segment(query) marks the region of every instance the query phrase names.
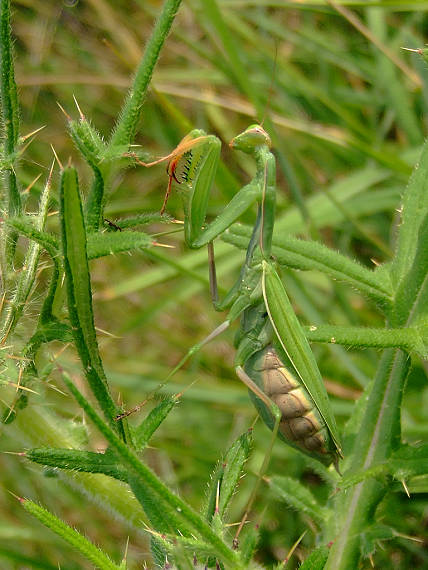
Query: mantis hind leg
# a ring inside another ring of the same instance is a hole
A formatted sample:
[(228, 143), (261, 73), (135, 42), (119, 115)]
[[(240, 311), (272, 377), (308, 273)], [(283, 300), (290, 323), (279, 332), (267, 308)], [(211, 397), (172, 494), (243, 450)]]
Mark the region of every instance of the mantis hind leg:
[(236, 373), (238, 377), (257, 397), (261, 399), (271, 412), (274, 419), (274, 426), (273, 426), (271, 438), (258, 474), (257, 481), (252, 491), (249, 499), (247, 503), (246, 509), (235, 536), (235, 540), (238, 540), (239, 535), (247, 519), (258, 492), (262, 479), (268, 468), (273, 448), (277, 435), (282, 415), (280, 409), (276, 405), (257, 385), (248, 375), (241, 366), (236, 366)]
[[(156, 393), (161, 388), (174, 376), (177, 371), (181, 369), (184, 364), (196, 353), (212, 340), (218, 336), (230, 326), (230, 321), (226, 320), (215, 329), (204, 339), (190, 348), (186, 354), (159, 385), (152, 393)], [(116, 416), (115, 420), (118, 421), (134, 413), (139, 411), (148, 400), (148, 396), (144, 401), (133, 408)]]

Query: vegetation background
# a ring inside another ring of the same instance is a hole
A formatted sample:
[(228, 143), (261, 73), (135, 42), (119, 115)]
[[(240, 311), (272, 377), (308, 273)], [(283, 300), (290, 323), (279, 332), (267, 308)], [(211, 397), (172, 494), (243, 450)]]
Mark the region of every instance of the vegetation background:
[[(314, 237), (370, 267), (391, 258), (390, 239), (396, 225), (401, 193), (418, 157), (427, 130), (428, 68), (419, 56), (399, 49), (423, 47), (428, 33), (428, 3), (413, 1), (358, 2), (223, 0), (218, 2), (229, 33), (240, 50), (231, 62), (226, 39), (205, 9), (203, 0), (187, 0), (182, 5), (157, 66), (135, 142), (154, 157), (166, 155), (192, 127), (204, 128), (227, 142), (253, 121), (269, 117), (274, 125), (273, 140), (278, 162), (278, 219), (288, 216), (295, 234)], [(82, 188), (88, 187), (92, 174), (71, 142), (58, 101), (67, 113), (77, 118), (76, 99), (83, 113), (106, 137), (110, 132), (162, 2), (144, 0), (67, 2), (19, 0), (13, 3), (13, 26), (17, 81), (21, 105), (22, 134), (46, 126), (20, 159), (19, 178), (26, 187), (40, 174), (29, 195), (35, 206), (52, 160), (51, 144), (64, 164), (70, 157), (78, 169)], [(225, 318), (211, 308), (208, 289), (206, 253), (186, 251), (180, 231), (156, 238), (174, 248), (113, 256), (90, 262), (100, 348), (113, 394), (129, 408), (138, 403), (163, 380), (191, 345), (201, 340)], [(144, 457), (161, 478), (193, 505), (200, 505), (212, 468), (233, 440), (251, 425), (256, 414), (245, 391), (234, 375), (234, 327), (202, 350), (160, 392), (185, 392), (181, 402), (158, 431)], [(148, 538), (89, 499), (71, 480), (52, 476), (12, 455), (1, 454), (0, 561), (1, 568), (85, 568), (80, 556), (23, 511), (10, 492), (36, 500), (82, 531), (119, 561), (126, 549), (129, 569), (150, 563)], [(303, 322), (382, 326), (382, 319), (374, 305), (355, 292), (313, 271), (284, 273), (286, 287)], [(428, 538), (427, 479), (422, 479), (410, 500), (401, 487), (382, 504), (383, 519), (401, 534), (378, 549), (373, 562), (376, 568), (427, 568), (428, 554), (419, 541)], [(379, 356), (374, 349), (348, 350), (332, 345), (313, 345), (339, 424), (343, 425), (368, 379), (372, 379)], [(120, 226), (119, 218), (147, 211), (159, 211), (167, 181), (163, 166), (150, 169), (130, 168), (112, 183), (106, 216)], [(261, 526), (260, 561), (268, 566), (283, 558), (311, 521), (293, 512), (262, 488), (256, 507)], [(407, 385), (402, 412), (403, 439), (412, 443), (427, 438), (428, 390), (423, 366), (417, 357)], [(253, 165), (246, 157), (235, 155), (224, 145), (223, 160), (209, 212), (215, 215), (252, 174)], [(299, 454), (277, 442), (269, 471), (296, 477), (321, 497), (326, 490)], [(270, 435), (260, 421), (255, 427), (255, 446), (239, 491), (229, 517), (238, 522)], [(82, 415), (52, 374), (46, 387), (39, 386), (30, 401), (69, 418)], [(23, 344), (47, 283), (49, 261), (46, 257), (17, 333)], [(225, 289), (234, 282), (242, 254), (222, 241), (218, 245), (219, 281)], [(17, 422), (2, 428), (0, 450), (18, 452), (26, 448), (25, 429)], [(50, 346), (44, 357), (79, 373), (79, 364), (73, 351)], [(288, 566), (294, 568), (314, 543), (309, 531)], [(183, 216), (180, 198), (173, 193), (167, 211), (179, 220)], [(97, 450), (104, 445), (94, 432), (91, 447)], [(150, 227), (151, 234), (171, 230), (160, 224)], [(13, 390), (4, 388), (3, 400), (9, 401)], [(328, 215), (319, 204), (334, 204)], [(251, 213), (242, 221), (252, 223)]]

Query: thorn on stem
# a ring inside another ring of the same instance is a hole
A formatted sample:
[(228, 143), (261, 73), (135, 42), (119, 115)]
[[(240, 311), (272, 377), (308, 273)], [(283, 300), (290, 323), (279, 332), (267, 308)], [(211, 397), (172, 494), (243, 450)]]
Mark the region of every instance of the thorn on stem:
[(65, 170), (60, 160), (59, 159), (57, 154), (52, 144), (51, 147), (56, 160), (59, 166), (61, 171)]
[(63, 113), (69, 122), (73, 121), (72, 120), (71, 116), (68, 114), (58, 101), (57, 100), (57, 104), (60, 109)]
[(80, 116), (80, 120), (82, 121), (86, 121), (86, 117), (85, 116), (80, 108), (80, 107), (74, 94), (73, 95), (73, 99), (78, 110)]

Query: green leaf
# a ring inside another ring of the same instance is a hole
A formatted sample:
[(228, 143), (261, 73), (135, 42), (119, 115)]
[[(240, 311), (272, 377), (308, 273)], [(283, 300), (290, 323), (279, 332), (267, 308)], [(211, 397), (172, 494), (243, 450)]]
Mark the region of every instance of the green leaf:
[(42, 465), (63, 469), (81, 472), (96, 473), (101, 473), (127, 483), (128, 479), (127, 471), (118, 462), (116, 457), (111, 453), (97, 453), (88, 451), (71, 449), (39, 448), (35, 448), (26, 452), (26, 456), (29, 460)]
[(190, 528), (212, 546), (217, 556), (238, 568), (242, 568), (239, 557), (219, 538), (194, 510), (170, 490), (147, 466), (143, 464), (135, 454), (100, 417), (89, 403), (76, 388), (67, 375), (63, 373), (63, 380), (79, 404), (109, 443), (112, 450), (118, 457), (123, 465), (128, 471), (131, 483), (140, 495), (141, 500), (146, 500), (151, 502), (150, 506), (157, 516), (161, 516), (161, 509), (156, 507), (156, 500), (158, 505), (165, 504), (174, 514), (174, 519), (179, 519), (185, 529)]
[(87, 247), (87, 251), (88, 259), (93, 259), (128, 251), (145, 250), (150, 249), (153, 245), (153, 238), (145, 233), (132, 231), (124, 231), (120, 232), (111, 232), (101, 233), (97, 232), (88, 234)]
[(27, 499), (20, 499), (25, 510), (34, 516), (43, 524), (54, 532), (68, 543), (92, 564), (101, 570), (120, 570), (120, 566), (113, 563), (109, 557), (76, 530), (66, 524), (54, 515), (42, 507)]
[(72, 167), (68, 167), (62, 172), (60, 198), (60, 217), (62, 233), (62, 245), (67, 286), (69, 316), (77, 349), (84, 368), (85, 374), (92, 391), (111, 426), (115, 430), (121, 430), (122, 422), (114, 422), (118, 410), (111, 397), (109, 392), (106, 378), (99, 353), (94, 322), (91, 286), (86, 247), (86, 233), (76, 170)]
[(329, 552), (329, 548), (326, 546), (321, 546), (312, 551), (311, 553), (305, 560), (301, 566), (299, 566), (299, 570), (322, 570), (324, 567), (328, 557)]
[(317, 326), (304, 327), (306, 337), (311, 342), (321, 342), (348, 346), (353, 348), (360, 347), (390, 348), (399, 347), (410, 352), (414, 351), (423, 357), (426, 352), (426, 348), (423, 343), (421, 337), (420, 330), (416, 328), (399, 328), (381, 329), (365, 327), (334, 325), (315, 325)]
[[(0, 118), (1, 122), (2, 144), (1, 161), (4, 165), (2, 175), (5, 193), (3, 197), (3, 208), (7, 213), (8, 218), (21, 215), (22, 209), (22, 202), (14, 167), (15, 156), (19, 133), (19, 109), (16, 84), (15, 80), (12, 47), (10, 19), (10, 0), (2, 0), (0, 8), (0, 46), (1, 50), (0, 59), (0, 101), (1, 109)], [(6, 237), (5, 248), (8, 265), (12, 267), (17, 238), (16, 232), (11, 231)]]
[(152, 435), (166, 418), (177, 403), (177, 399), (173, 396), (169, 396), (160, 402), (134, 430), (133, 434), (135, 442), (135, 446), (137, 450), (143, 450), (147, 445)]
[(81, 116), (79, 121), (71, 120), (68, 123), (68, 128), (73, 139), (73, 140), (87, 162), (91, 165), (93, 164), (98, 165), (103, 158), (103, 154), (106, 149), (106, 146), (100, 135), (95, 128), (84, 116)]
[(235, 491), (240, 479), (244, 465), (248, 458), (251, 449), (252, 441), (252, 433), (247, 431), (238, 438), (232, 445), (225, 455), (223, 463), (223, 472), (219, 494), (219, 500), (218, 511), (221, 518), (223, 518), (227, 507)]
[(421, 475), (425, 475), (427, 472), (428, 460), (428, 444), (423, 444), (418, 446), (402, 445), (391, 457), (388, 462), (388, 468), (391, 474), (398, 480), (402, 480), (410, 476)]
[(287, 503), (291, 507), (309, 516), (319, 525), (323, 525), (330, 514), (327, 508), (320, 506), (310, 491), (297, 480), (290, 477), (280, 476), (274, 476), (269, 479), (268, 483), (276, 498)]
[(131, 472), (128, 476), (128, 482), (131, 489), (137, 499), (142, 506), (146, 515), (154, 529), (161, 534), (171, 534), (175, 536), (177, 532), (190, 537), (191, 528), (183, 519), (174, 507), (164, 498), (153, 492), (152, 488), (144, 483), (141, 478), (135, 475)]
[(260, 532), (258, 526), (251, 524), (252, 525), (247, 525), (245, 533), (243, 537), (240, 541), (239, 549), (245, 561), (249, 563), (253, 555), (259, 541), (260, 536)]
[[(411, 265), (407, 265), (406, 273), (402, 278), (396, 291), (395, 298), (395, 303), (391, 318), (393, 325), (398, 326), (409, 325), (416, 321), (427, 323), (428, 317), (428, 223), (428, 211), (422, 220), (421, 220), (418, 233), (415, 237), (416, 241), (413, 251), (413, 261)], [(428, 201), (427, 199), (427, 209), (428, 210)], [(426, 190), (428, 194), (428, 185)]]
[(161, 11), (151, 36), (146, 45), (144, 53), (135, 75), (133, 83), (129, 91), (113, 133), (109, 145), (109, 149), (122, 145), (130, 145), (137, 130), (145, 96), (151, 80), (154, 68), (159, 57), (160, 51), (169, 33), (177, 12), (181, 4), (181, 0), (165, 0)]
[(201, 510), (202, 514), (206, 520), (211, 521), (216, 511), (218, 495), (220, 497), (219, 506), (219, 512), (222, 517), (236, 487), (244, 465), (248, 457), (252, 441), (251, 432), (246, 432), (235, 441), (226, 453), (224, 457), (216, 466), (210, 477), (207, 495), (203, 508)]
[(407, 187), (404, 193), (401, 207), (402, 211), (395, 256), (391, 268), (391, 278), (396, 288), (400, 286), (413, 265), (418, 247), (420, 247), (419, 236), (420, 229), (424, 219), (426, 224), (426, 218), (428, 211), (428, 142), (426, 142), (423, 148), (419, 162), (415, 167)]
[[(23, 266), (25, 267), (25, 271), (20, 272), (16, 289), (9, 299), (7, 309), (2, 316), (0, 335), (0, 341), (4, 341), (14, 330), (22, 315), (23, 311), (33, 287), (40, 255), (40, 246), (37, 241), (30, 244), (26, 253)], [(40, 200), (38, 213), (34, 218), (34, 233), (42, 232), (47, 217), (49, 200), (51, 185), (51, 171), (44, 187)], [(18, 217), (13, 219), (19, 225), (18, 221), (23, 219)]]
[[(162, 214), (162, 215), (158, 212), (146, 212), (139, 214), (125, 218), (116, 219), (114, 222), (120, 229), (125, 230), (125, 229), (147, 224), (164, 222), (172, 222), (174, 218), (166, 213)], [(106, 220), (106, 227), (110, 223)]]
[(376, 523), (364, 530), (360, 535), (360, 547), (362, 556), (366, 558), (373, 555), (378, 547), (380, 542), (384, 540), (389, 540), (395, 537), (395, 533), (392, 528), (382, 524)]
[(90, 191), (86, 203), (86, 219), (88, 232), (97, 232), (102, 225), (104, 201), (104, 179), (100, 168), (100, 164), (106, 149), (105, 145), (97, 131), (83, 115), (79, 121), (70, 121), (68, 126), (71, 135), (74, 142), (93, 171), (94, 177)]
[[(392, 299), (392, 288), (390, 283), (384, 278), (379, 277), (375, 272), (368, 269), (358, 263), (318, 242), (299, 239), (288, 235), (281, 235), (274, 238), (272, 251), (275, 259), (281, 265), (301, 270), (319, 270), (336, 280), (345, 282), (365, 295), (373, 299), (381, 305), (390, 306)], [(223, 236), (224, 241), (246, 250), (248, 244), (248, 240), (251, 234), (250, 228), (246, 226), (235, 224)]]
[(36, 352), (42, 343), (47, 343), (56, 340), (63, 342), (71, 342), (73, 339), (72, 331), (69, 325), (53, 319), (38, 326), (36, 331), (27, 344), (23, 352), (23, 357), (34, 359)]
[(49, 252), (51, 256), (55, 255), (59, 249), (59, 242), (55, 236), (46, 232), (38, 230), (31, 219), (27, 217), (20, 217), (16, 218), (12, 218), (6, 221), (6, 223), (18, 231), (23, 235), (34, 241), (43, 247)]

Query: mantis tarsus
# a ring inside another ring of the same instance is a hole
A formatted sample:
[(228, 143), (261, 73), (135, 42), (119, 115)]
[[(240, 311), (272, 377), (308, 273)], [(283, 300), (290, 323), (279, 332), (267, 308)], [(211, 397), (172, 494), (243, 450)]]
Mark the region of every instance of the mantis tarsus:
[[(269, 136), (261, 126), (256, 124), (249, 127), (231, 141), (230, 147), (251, 155), (255, 160), (257, 169), (254, 178), (237, 193), (213, 222), (205, 224), (208, 201), (218, 163), (221, 143), (215, 136), (196, 130), (187, 135), (170, 155), (152, 163), (140, 163), (147, 167), (168, 159), (169, 184), (162, 211), (165, 209), (173, 178), (177, 180), (175, 172), (178, 163), (184, 155), (187, 159), (184, 180), (187, 189), (184, 198), (185, 217), (184, 224), (186, 244), (193, 249), (208, 245), (210, 261), (210, 286), (214, 305), (217, 310), (230, 309), (227, 321), (202, 342), (191, 350), (170, 374), (175, 373), (193, 352), (222, 331), (236, 318), (241, 317), (241, 325), (236, 338), (237, 353), (235, 363), (237, 376), (249, 387), (252, 400), (266, 424), (288, 444), (328, 465), (333, 461), (336, 465), (341, 452), (334, 416), (331, 411), (326, 391), (311, 351), (292, 309), (286, 293), (271, 257), (271, 247), (274, 223), (276, 195), (276, 166)], [(238, 280), (221, 302), (218, 298), (212, 241), (229, 227), (255, 202), (258, 206), (257, 217)], [(298, 358), (299, 350), (304, 359)]]

